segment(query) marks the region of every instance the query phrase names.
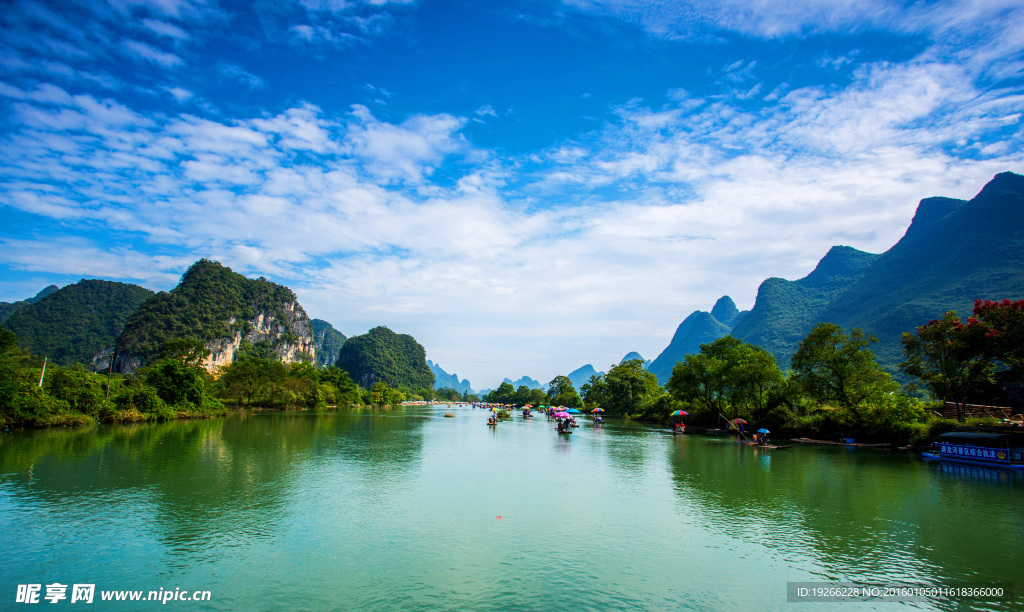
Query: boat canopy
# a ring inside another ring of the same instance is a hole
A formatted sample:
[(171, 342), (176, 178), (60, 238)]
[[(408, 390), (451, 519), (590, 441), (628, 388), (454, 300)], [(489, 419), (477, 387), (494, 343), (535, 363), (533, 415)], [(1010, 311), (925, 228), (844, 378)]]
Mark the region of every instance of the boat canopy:
[(983, 447), (1002, 448), (1006, 448), (1009, 444), (1012, 438), (1011, 434), (978, 432), (948, 432), (939, 435), (939, 440), (946, 443), (959, 444)]

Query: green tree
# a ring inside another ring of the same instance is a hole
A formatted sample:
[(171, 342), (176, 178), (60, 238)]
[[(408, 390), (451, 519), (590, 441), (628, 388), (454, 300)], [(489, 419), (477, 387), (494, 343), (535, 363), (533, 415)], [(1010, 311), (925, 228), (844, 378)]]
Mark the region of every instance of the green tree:
[(352, 380), (348, 373), (336, 366), (330, 366), (319, 371), (320, 380), (322, 384), (328, 385), (331, 391), (328, 395), (327, 401), (339, 405), (350, 405), (359, 402), (360, 395), (356, 385)]
[(850, 414), (857, 425), (863, 424), (864, 410), (871, 401), (880, 402), (883, 395), (894, 392), (900, 387), (878, 364), (872, 351), (868, 348), (869, 344), (878, 340), (856, 327), (846, 334), (838, 325), (830, 323), (818, 323), (800, 343), (791, 360), (791, 366), (794, 378), (807, 396), (816, 401), (842, 408)]
[(579, 396), (571, 381), (567, 376), (559, 375), (552, 379), (548, 385), (547, 399), (549, 404), (555, 406), (577, 407), (583, 404)]
[(434, 390), (434, 395), (441, 400), (451, 402), (458, 401), (461, 399), (461, 395), (454, 388), (448, 387)]
[(203, 406), (206, 396), (205, 381), (200, 368), (187, 366), (175, 359), (159, 359), (143, 371), (146, 383), (153, 387), (160, 398), (169, 405), (174, 405), (188, 402), (197, 407)]
[(604, 378), (604, 383), (606, 387), (605, 408), (611, 416), (640, 415), (644, 413), (648, 405), (655, 400), (661, 394), (656, 375), (644, 369), (644, 361), (640, 359), (634, 359), (612, 366)]
[(531, 403), (532, 391), (527, 385), (520, 385), (513, 397), (513, 403), (517, 406), (521, 407)]
[(388, 406), (396, 403), (395, 390), (385, 382), (381, 381), (373, 385), (370, 390), (371, 394), (371, 404), (377, 406)]
[(515, 391), (514, 387), (509, 382), (502, 382), (497, 389), (492, 390), (487, 396), (486, 400), (490, 403), (509, 404), (513, 402)]
[(966, 408), (967, 398), (972, 389), (983, 383), (991, 382), (996, 369), (992, 353), (992, 327), (971, 316), (966, 325), (961, 322), (955, 311), (949, 311), (942, 318), (916, 328), (914, 333), (904, 332), (901, 341), (906, 359), (899, 366), (901, 370), (922, 380), (935, 397), (954, 401), (957, 406), (958, 421), (963, 422), (966, 418)]
[(607, 385), (603, 374), (595, 374), (590, 377), (588, 381), (581, 386), (580, 393), (584, 401), (584, 405), (588, 408), (594, 408), (601, 407), (607, 403), (608, 393)]
[(673, 368), (673, 374), (667, 386), (670, 393), (680, 401), (692, 402), (713, 414), (727, 416), (732, 418), (742, 416), (750, 418), (764, 412), (771, 402), (779, 398), (784, 381), (784, 377), (773, 356), (764, 349), (744, 342), (732, 336), (725, 336), (710, 343), (702, 344), (700, 353), (687, 356)]
[(193, 336), (178, 338), (172, 338), (164, 343), (158, 356), (158, 359), (171, 359), (179, 361), (184, 365), (188, 367), (197, 367), (202, 366), (211, 352), (202, 341)]
[(246, 406), (251, 406), (256, 402), (264, 404), (271, 403), (275, 394), (276, 387), (283, 383), (287, 376), (287, 368), (281, 361), (251, 357), (245, 359), (241, 359), (227, 366), (223, 366), (221, 380), (226, 385), (228, 394), (237, 394), (239, 398), (243, 400)]

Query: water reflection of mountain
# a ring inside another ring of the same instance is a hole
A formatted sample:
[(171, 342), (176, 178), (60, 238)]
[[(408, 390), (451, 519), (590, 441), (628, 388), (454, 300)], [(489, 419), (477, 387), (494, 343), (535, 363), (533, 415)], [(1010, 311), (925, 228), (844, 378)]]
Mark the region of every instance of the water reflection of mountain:
[(778, 451), (740, 446), (726, 440), (689, 437), (675, 439), (669, 462), (678, 499), (703, 515), (708, 527), (778, 551), (778, 555), (807, 555), (813, 558), (822, 580), (840, 580), (854, 574), (884, 583), (909, 579), (949, 585), (954, 582), (1012, 582), (1018, 577), (1024, 534), (1020, 521), (1019, 481), (1011, 476), (1002, 477), (972, 472), (949, 474), (912, 456), (887, 452), (799, 447)]
[(313, 477), (327, 478), (336, 468), (348, 471), (349, 481), (383, 484), (383, 475), (403, 474), (421, 453), (422, 439), (419, 424), (410, 417), (385, 417), (372, 414), (287, 415), (244, 416), (219, 419), (101, 427), (85, 430), (54, 430), (5, 433), (0, 448), (0, 468), (5, 490), (14, 497), (27, 497), (46, 512), (70, 512), (81, 506), (107, 505), (111, 512), (130, 511), (122, 520), (150, 525), (155, 538), (171, 550), (190, 550), (192, 557), (217, 554), (224, 545), (272, 536), (279, 528), (292, 496)]

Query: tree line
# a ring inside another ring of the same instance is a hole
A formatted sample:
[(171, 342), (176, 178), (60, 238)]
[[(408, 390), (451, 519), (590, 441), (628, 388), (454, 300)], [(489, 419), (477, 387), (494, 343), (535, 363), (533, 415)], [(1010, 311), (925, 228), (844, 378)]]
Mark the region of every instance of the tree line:
[(568, 378), (560, 375), (551, 381), (548, 393), (523, 387), (515, 391), (507, 382), (487, 396), (487, 400), (520, 405), (527, 403), (557, 405), (587, 409), (602, 407), (606, 416), (667, 423), (673, 411), (684, 410), (686, 423), (721, 427), (737, 418), (752, 422), (778, 433), (822, 437), (853, 436), (904, 443), (920, 439), (956, 425), (938, 417), (925, 394), (935, 400), (956, 402), (960, 423), (967, 421), (967, 398), (974, 397), (1020, 406), (1024, 381), (1024, 300), (995, 302), (978, 300), (965, 323), (954, 311), (902, 335), (901, 343), (905, 358), (898, 371), (913, 381), (902, 385), (880, 366), (869, 346), (878, 340), (859, 329), (844, 330), (832, 323), (818, 323), (801, 342), (784, 372), (770, 352), (729, 335), (702, 345), (699, 353), (688, 355), (674, 366), (670, 380), (663, 388), (639, 359), (613, 365), (607, 374), (592, 376), (577, 393)]
[(98, 422), (128, 422), (218, 416), (237, 410), (323, 409), (332, 406), (367, 405), (385, 406), (408, 400), (432, 399), (434, 394), (430, 386), (418, 389), (378, 382), (367, 388), (360, 387), (347, 372), (336, 366), (316, 367), (307, 361), (287, 364), (279, 360), (261, 356), (260, 351), (240, 349), (238, 360), (212, 374), (203, 365), (210, 352), (201, 340), (193, 337), (171, 339), (164, 341), (154, 361), (130, 375), (93, 373), (83, 365), (60, 366), (21, 348), (17, 335), (0, 326), (0, 427), (38, 427), (88, 424)]
[[(686, 412), (688, 424), (714, 426), (739, 418), (760, 424), (777, 433), (823, 436), (851, 435), (894, 441), (916, 440), (951, 424), (938, 421), (920, 392), (922, 385), (932, 398), (956, 402), (961, 423), (967, 419), (966, 404), (970, 397), (1002, 397), (1005, 403), (1024, 386), (1024, 301), (978, 301), (965, 322), (954, 311), (902, 335), (903, 361), (899, 372), (920, 382), (902, 385), (879, 365), (869, 346), (877, 340), (858, 329), (844, 330), (832, 323), (818, 323), (800, 343), (785, 372), (767, 350), (726, 335), (676, 364), (664, 388), (638, 358), (613, 365), (606, 374), (593, 376), (577, 391), (567, 376), (555, 376), (546, 391), (503, 383), (485, 396), (485, 401), (516, 405), (551, 405), (590, 409), (601, 407), (607, 416), (665, 423), (676, 409)], [(139, 421), (225, 414), (234, 409), (315, 409), (341, 405), (388, 405), (407, 400), (479, 401), (477, 396), (448, 389), (433, 390), (426, 377), (420, 389), (378, 381), (364, 388), (339, 366), (317, 367), (307, 362), (287, 364), (241, 347), (239, 359), (212, 375), (202, 365), (210, 352), (199, 338), (173, 338), (163, 342), (156, 359), (130, 376), (93, 374), (83, 366), (62, 367), (49, 363), (42, 378), (44, 359), (20, 348), (17, 335), (0, 327), (0, 424), (4, 427), (65, 425), (95, 422)]]

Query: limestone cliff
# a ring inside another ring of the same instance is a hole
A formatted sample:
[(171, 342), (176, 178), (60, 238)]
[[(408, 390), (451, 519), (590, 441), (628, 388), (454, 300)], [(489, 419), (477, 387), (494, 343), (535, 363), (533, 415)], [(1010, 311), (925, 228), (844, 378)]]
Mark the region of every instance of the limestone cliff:
[(291, 290), (262, 278), (249, 279), (214, 261), (202, 260), (190, 266), (177, 287), (168, 292), (157, 293), (144, 302), (128, 320), (117, 344), (116, 372), (128, 373), (158, 357), (162, 344), (171, 338), (192, 336), (201, 340), (212, 351), (205, 365), (214, 373), (217, 367), (230, 364), (244, 354), (289, 362), (316, 359), (316, 343), (311, 322)]

